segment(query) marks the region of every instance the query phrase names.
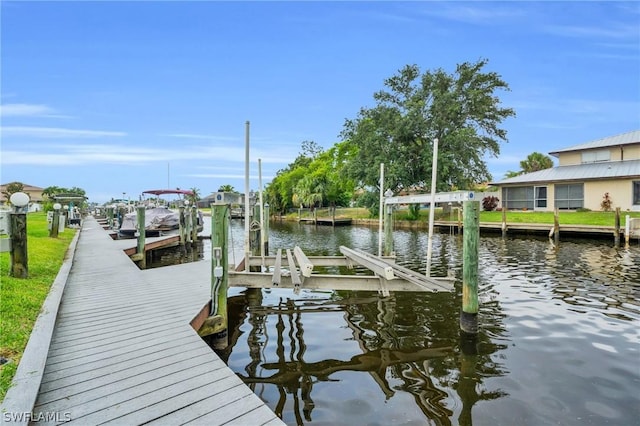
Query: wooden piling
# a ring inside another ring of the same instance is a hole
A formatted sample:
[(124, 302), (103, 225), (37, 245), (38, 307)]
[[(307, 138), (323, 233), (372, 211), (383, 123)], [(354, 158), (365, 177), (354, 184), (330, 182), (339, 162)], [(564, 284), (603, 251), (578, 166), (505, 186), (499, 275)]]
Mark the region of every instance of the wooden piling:
[(625, 247), (629, 247), (630, 241), (631, 226), (630, 225), (631, 219), (630, 215), (625, 215)]
[(463, 332), (470, 334), (477, 334), (478, 330), (477, 323), (477, 316), (479, 307), (478, 298), (478, 261), (479, 221), (480, 204), (479, 201), (463, 201), (464, 226), (463, 251), (463, 274), (462, 309), (460, 317), (460, 327)]
[(263, 227), (264, 225), (263, 234), (264, 250), (265, 255), (269, 256), (269, 221), (270, 215), (269, 204), (265, 204), (264, 207), (264, 220)]
[(137, 246), (136, 251), (138, 255), (139, 261), (138, 259), (140, 269), (146, 269), (146, 261), (145, 242), (146, 236), (145, 221), (145, 217), (146, 213), (145, 206), (138, 206), (136, 211), (137, 223)]
[[(211, 331), (213, 346), (216, 349), (223, 349), (228, 346), (227, 331), (228, 324), (227, 301), (228, 279), (228, 230), (229, 226), (228, 222), (229, 204), (211, 204), (212, 218), (211, 242), (212, 250), (212, 302), (211, 317), (215, 316), (221, 318), (216, 323), (216, 327)], [(250, 220), (246, 216), (244, 220)], [(248, 258), (244, 260), (248, 263)]]
[(191, 207), (191, 220), (192, 224), (191, 233), (191, 238), (192, 246), (196, 246), (197, 245), (198, 237), (198, 220), (199, 222), (198, 213), (198, 209), (195, 205)]
[(180, 206), (179, 209), (179, 231), (180, 239), (179, 244), (183, 246), (184, 246), (187, 234), (186, 229), (185, 214), (185, 210), (184, 206)]
[(502, 210), (502, 227), (501, 225), (502, 233), (502, 237), (505, 238), (507, 234), (507, 225), (506, 212), (506, 208), (503, 207)]
[(9, 275), (16, 278), (28, 278), (28, 261), (27, 238), (27, 215), (24, 213), (11, 213), (10, 216), (10, 273)]
[(384, 256), (391, 256), (394, 250), (393, 239), (393, 216), (392, 212), (393, 206), (388, 204), (386, 207), (384, 221)]
[(49, 232), (49, 237), (56, 238), (58, 237), (60, 221), (60, 214), (59, 209), (54, 209), (53, 213), (52, 226)]
[(614, 243), (615, 247), (619, 247), (620, 245), (620, 207), (616, 207), (615, 213), (614, 232)]
[(559, 211), (557, 207), (554, 210), (554, 241), (556, 245), (556, 247), (559, 243)]

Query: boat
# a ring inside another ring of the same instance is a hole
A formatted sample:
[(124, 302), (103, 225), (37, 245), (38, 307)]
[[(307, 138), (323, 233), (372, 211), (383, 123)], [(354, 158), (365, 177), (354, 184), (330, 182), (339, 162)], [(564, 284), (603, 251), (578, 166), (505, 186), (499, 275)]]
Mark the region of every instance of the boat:
[[(165, 205), (156, 206), (155, 204), (147, 204), (145, 211), (145, 235), (151, 237), (159, 236), (178, 233), (180, 226), (180, 212), (171, 209)], [(133, 238), (137, 232), (138, 224), (137, 212), (136, 211), (124, 215), (119, 231), (119, 236), (123, 238)], [(193, 192), (189, 190), (169, 189), (143, 191), (143, 194), (151, 194), (156, 196), (169, 194), (186, 195), (193, 195)], [(202, 232), (204, 220), (202, 213), (198, 211), (197, 221), (196, 225), (198, 232)], [(179, 200), (179, 204), (185, 205), (186, 204), (183, 200)]]

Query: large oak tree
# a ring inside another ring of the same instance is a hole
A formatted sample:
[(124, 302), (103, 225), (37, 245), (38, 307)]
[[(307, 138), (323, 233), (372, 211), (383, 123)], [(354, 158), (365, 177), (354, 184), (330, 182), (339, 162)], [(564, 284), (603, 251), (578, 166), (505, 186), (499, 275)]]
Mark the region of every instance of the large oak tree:
[(473, 184), (492, 180), (484, 159), (486, 154), (497, 156), (500, 151), (500, 141), (507, 141), (507, 133), (501, 126), (504, 120), (515, 115), (514, 110), (502, 106), (497, 93), (502, 90), (508, 91), (509, 87), (497, 73), (485, 71), (487, 60), (480, 60), (474, 63), (467, 62), (457, 65), (455, 72), (450, 74), (441, 69), (422, 73), (417, 65), (407, 65), (396, 74), (384, 81), (385, 89), (374, 94), (375, 106), (371, 108), (362, 108), (356, 119), (346, 120), (341, 136), (349, 144), (352, 157), (347, 169), (349, 175), (362, 187), (378, 188), (380, 163), (385, 163), (385, 187), (394, 191), (430, 188), (434, 137), (439, 139), (438, 170), (437, 189), (441, 191), (470, 188)]

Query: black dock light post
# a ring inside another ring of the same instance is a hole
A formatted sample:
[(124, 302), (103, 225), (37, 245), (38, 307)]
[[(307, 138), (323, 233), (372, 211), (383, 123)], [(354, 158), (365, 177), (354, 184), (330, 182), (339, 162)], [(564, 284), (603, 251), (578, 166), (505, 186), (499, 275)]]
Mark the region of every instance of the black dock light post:
[(10, 215), (10, 276), (18, 278), (28, 278), (28, 262), (27, 239), (27, 226), (26, 211), (28, 207), (29, 197), (26, 193), (20, 192), (16, 192), (10, 196), (10, 201), (13, 206), (13, 210)]
[(52, 225), (50, 230), (49, 237), (56, 238), (58, 237), (59, 228), (60, 214), (61, 205), (59, 203), (55, 203), (53, 206), (54, 211), (53, 214)]

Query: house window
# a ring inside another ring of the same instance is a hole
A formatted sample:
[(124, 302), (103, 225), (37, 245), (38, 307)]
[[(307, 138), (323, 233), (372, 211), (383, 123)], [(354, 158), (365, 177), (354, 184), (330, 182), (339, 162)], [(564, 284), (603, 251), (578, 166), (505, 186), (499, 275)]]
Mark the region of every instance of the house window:
[(577, 184), (555, 184), (555, 206), (559, 209), (576, 209), (584, 207), (584, 185), (581, 183)]
[(503, 207), (507, 209), (534, 209), (534, 186), (522, 186), (520, 187), (503, 187), (502, 191)]
[(593, 163), (597, 162), (610, 161), (610, 150), (598, 150), (596, 151), (587, 151), (582, 153), (582, 163)]
[(535, 208), (538, 209), (546, 209), (547, 207), (547, 187), (545, 186), (537, 186), (539, 187), (535, 187)]
[(633, 186), (633, 205), (640, 205), (640, 181), (634, 181), (632, 182)]

